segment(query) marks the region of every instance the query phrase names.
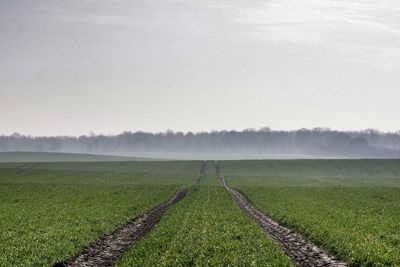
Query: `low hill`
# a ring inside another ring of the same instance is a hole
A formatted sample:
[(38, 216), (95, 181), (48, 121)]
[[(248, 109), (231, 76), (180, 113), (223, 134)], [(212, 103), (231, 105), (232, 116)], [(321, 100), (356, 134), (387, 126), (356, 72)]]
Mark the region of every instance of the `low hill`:
[(43, 152), (0, 152), (0, 162), (83, 162), (106, 161), (142, 161), (153, 160), (155, 159), (151, 159), (136, 157), (118, 156), (91, 154), (67, 153)]

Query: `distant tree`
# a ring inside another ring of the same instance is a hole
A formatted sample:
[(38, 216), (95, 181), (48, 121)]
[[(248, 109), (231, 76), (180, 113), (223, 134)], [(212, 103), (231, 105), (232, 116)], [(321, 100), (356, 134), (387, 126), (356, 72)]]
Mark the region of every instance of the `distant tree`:
[(176, 152), (258, 153), (279, 154), (301, 154), (339, 156), (363, 156), (386, 157), (398, 157), (400, 149), (400, 133), (384, 133), (373, 130), (369, 130), (356, 132), (352, 131), (343, 132), (330, 130), (326, 128), (303, 129), (290, 131), (274, 131), (266, 127), (258, 130), (251, 128), (241, 131), (230, 130), (192, 133), (175, 132), (171, 130), (162, 133), (134, 132), (124, 132), (118, 135), (110, 136), (90, 134), (77, 137), (66, 136), (52, 137), (38, 137), (26, 136), (16, 133), (8, 136), (0, 135), (0, 151), (17, 151), (28, 150), (37, 151), (90, 152), (142, 152), (146, 151), (161, 152), (165, 151)]
[(271, 132), (271, 128), (269, 127), (263, 127), (259, 129), (259, 132), (263, 133), (267, 133)]
[(366, 139), (367, 138), (361, 137), (356, 137), (351, 140), (351, 143), (350, 143), (353, 148), (357, 148), (359, 149), (366, 148), (368, 147), (368, 143)]

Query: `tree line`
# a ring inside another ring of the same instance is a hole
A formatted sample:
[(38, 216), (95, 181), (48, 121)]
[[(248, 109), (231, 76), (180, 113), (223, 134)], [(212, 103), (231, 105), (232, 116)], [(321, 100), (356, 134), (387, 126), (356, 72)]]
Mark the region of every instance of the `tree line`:
[(318, 156), (347, 157), (400, 157), (400, 131), (387, 133), (375, 130), (353, 131), (338, 131), (325, 128), (304, 129), (289, 131), (279, 131), (268, 128), (248, 129), (241, 131), (216, 131), (192, 133), (175, 132), (171, 130), (158, 133), (140, 132), (126, 132), (116, 135), (85, 135), (77, 137), (71, 136), (56, 136), (50, 137), (46, 136), (38, 137), (18, 134), (0, 135), (0, 151), (40, 151), (86, 153), (150, 152), (219, 153), (274, 154), (298, 154)]

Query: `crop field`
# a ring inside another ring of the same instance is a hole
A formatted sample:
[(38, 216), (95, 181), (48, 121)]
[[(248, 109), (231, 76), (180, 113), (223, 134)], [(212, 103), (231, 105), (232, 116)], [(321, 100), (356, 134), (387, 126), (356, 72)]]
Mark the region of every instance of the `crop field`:
[[(239, 209), (229, 192), (221, 185), (213, 162), (207, 162), (205, 176), (198, 176), (201, 161), (118, 162), (34, 162), (0, 163), (0, 266), (49, 266), (64, 261), (99, 239), (130, 222), (132, 218), (145, 214), (154, 207), (164, 202), (180, 188), (188, 189), (183, 198), (161, 213), (158, 223), (152, 224), (153, 228), (121, 254), (115, 263), (118, 266), (293, 266), (292, 262), (280, 245), (274, 242), (257, 224)], [(223, 161), (219, 163), (220, 171), (230, 186), (239, 190), (257, 210), (302, 236), (327, 252), (352, 266), (400, 266), (400, 160), (247, 160), (241, 161)]]
[(346, 261), (353, 266), (400, 266), (400, 161), (396, 160), (297, 160), (295, 161), (258, 161), (222, 162), (222, 172), (227, 178), (229, 183), (243, 192), (258, 210), (293, 230), (297, 231), (317, 245)]
[[(118, 262), (116, 266), (242, 266), (291, 266), (290, 259), (281, 252), (278, 246), (268, 239), (255, 223), (245, 216), (235, 205), (227, 191), (219, 185), (217, 178), (212, 174), (208, 174), (199, 186), (193, 186), (184, 200), (169, 211), (165, 217), (155, 228), (151, 233), (135, 246)], [(209, 164), (209, 169), (213, 164)]]
[(64, 163), (0, 164), (0, 266), (48, 266), (67, 257), (102, 235), (111, 231), (131, 218), (153, 207), (168, 198), (178, 187), (191, 183), (198, 170), (199, 162), (169, 162), (167, 166), (163, 163), (149, 162), (144, 163), (136, 162), (103, 162), (101, 163)]

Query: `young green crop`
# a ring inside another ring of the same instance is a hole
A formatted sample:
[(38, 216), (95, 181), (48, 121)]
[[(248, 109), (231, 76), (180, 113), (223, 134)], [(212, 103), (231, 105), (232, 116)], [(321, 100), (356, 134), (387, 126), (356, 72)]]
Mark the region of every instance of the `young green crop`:
[[(74, 163), (15, 163), (0, 164), (0, 266), (49, 265), (67, 257), (105, 233), (110, 232), (131, 217), (143, 212), (168, 198), (177, 187), (192, 184), (201, 163), (194, 162), (128, 162)], [(400, 228), (400, 160), (308, 160), (276, 161), (238, 161), (221, 163), (221, 170), (231, 185), (243, 191), (257, 208), (273, 218), (305, 235), (310, 240), (353, 265), (394, 266), (400, 265), (400, 238), (398, 233)], [(121, 266), (140, 265), (148, 266), (203, 265), (235, 265), (290, 266), (290, 261), (275, 244), (270, 241), (254, 222), (247, 218), (235, 205), (228, 192), (218, 184), (212, 165), (208, 163), (207, 174), (199, 186), (192, 186), (186, 198), (169, 210), (152, 232), (137, 244), (117, 263)]]
[(230, 181), (239, 184), (243, 184), (267, 186), (303, 186), (316, 187), (320, 186), (324, 187), (328, 186), (343, 187), (357, 187), (361, 186), (368, 187), (374, 186), (395, 187), (400, 187), (400, 160), (392, 160), (388, 159), (376, 160), (369, 159), (365, 160), (346, 160), (340, 159), (338, 160), (255, 160), (233, 161), (223, 161), (219, 163), (222, 169), (222, 174), (231, 178)]
[(187, 185), (191, 183), (193, 178), (198, 174), (200, 161), (175, 161), (169, 162), (163, 161), (157, 162), (153, 161), (151, 162), (72, 162), (34, 163), (0, 163), (0, 183), (43, 183), (70, 184), (74, 183), (79, 184), (85, 183), (86, 184), (174, 184)]
[[(191, 183), (201, 163), (186, 162), (172, 163), (166, 173), (162, 173), (157, 163), (150, 164), (126, 163), (72, 163), (42, 164), (28, 168), (26, 164), (19, 165), (18, 168), (9, 168), (10, 165), (0, 167), (0, 266), (47, 266), (64, 259), (95, 240), (104, 234), (110, 232), (130, 218), (142, 213), (167, 199), (178, 187)], [(120, 172), (117, 166), (123, 166)]]
[(117, 262), (117, 266), (291, 266), (291, 262), (275, 244), (269, 240), (259, 227), (239, 210), (226, 190), (217, 184), (217, 179), (213, 177), (202, 179), (202, 185), (192, 187), (185, 199), (171, 209), (156, 227)]
[(256, 208), (281, 223), (299, 232), (315, 243), (341, 258), (353, 266), (400, 266), (400, 161), (394, 160), (300, 160), (298, 161), (256, 161), (222, 162), (222, 173), (240, 173), (241, 175), (226, 176), (230, 185), (239, 189), (247, 196)]

